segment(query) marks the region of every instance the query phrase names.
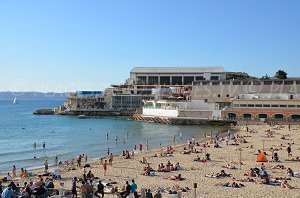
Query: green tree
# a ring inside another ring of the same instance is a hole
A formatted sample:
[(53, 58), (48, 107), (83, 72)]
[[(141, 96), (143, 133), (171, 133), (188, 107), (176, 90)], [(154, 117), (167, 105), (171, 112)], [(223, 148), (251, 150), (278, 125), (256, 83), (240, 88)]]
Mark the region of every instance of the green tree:
[(270, 79), (270, 76), (269, 78), (268, 74), (265, 75), (260, 78), (264, 80), (265, 79)]
[(276, 78), (281, 79), (286, 79), (287, 77), (287, 73), (283, 70), (278, 70), (275, 75)]

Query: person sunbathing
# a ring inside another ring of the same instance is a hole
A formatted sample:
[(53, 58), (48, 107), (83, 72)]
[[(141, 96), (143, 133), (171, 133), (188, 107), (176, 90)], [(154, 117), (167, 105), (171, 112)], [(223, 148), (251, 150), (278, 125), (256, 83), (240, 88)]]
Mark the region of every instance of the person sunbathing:
[(181, 177), (181, 174), (178, 174), (178, 176), (169, 176), (165, 179), (180, 181), (184, 179), (184, 178)]
[(291, 177), (294, 177), (294, 173), (292, 169), (290, 168), (288, 168), (287, 171), (287, 175)]
[(292, 187), (288, 184), (286, 180), (285, 179), (282, 183), (281, 181), (281, 187), (284, 188), (291, 189), (295, 187)]
[(255, 173), (253, 169), (254, 168), (250, 168), (250, 169), (246, 174), (245, 172), (244, 176), (252, 177), (255, 177)]
[(233, 169), (237, 169), (237, 167), (236, 166), (229, 163), (226, 163), (226, 165), (222, 167), (225, 167), (223, 168)]

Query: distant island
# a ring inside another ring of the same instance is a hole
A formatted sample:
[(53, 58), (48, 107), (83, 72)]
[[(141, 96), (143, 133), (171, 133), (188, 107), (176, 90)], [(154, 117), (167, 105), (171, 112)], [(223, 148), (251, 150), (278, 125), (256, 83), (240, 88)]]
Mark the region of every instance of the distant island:
[(6, 91), (8, 92), (0, 92), (0, 100), (14, 100), (15, 96), (18, 100), (58, 100), (58, 101), (62, 100), (66, 100), (66, 99), (69, 94), (70, 93), (61, 93), (49, 92), (45, 93), (41, 92), (12, 92)]

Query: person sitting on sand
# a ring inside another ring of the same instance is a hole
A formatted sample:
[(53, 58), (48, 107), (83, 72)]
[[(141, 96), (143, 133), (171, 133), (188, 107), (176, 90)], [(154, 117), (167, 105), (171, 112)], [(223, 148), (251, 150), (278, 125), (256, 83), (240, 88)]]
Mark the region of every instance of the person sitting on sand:
[(150, 166), (147, 166), (144, 168), (144, 172), (140, 175), (149, 176), (151, 172), (151, 170)]
[(181, 168), (179, 164), (179, 162), (177, 162), (175, 166), (175, 170), (180, 170)]
[(93, 180), (94, 179), (94, 175), (92, 174), (91, 169), (86, 176), (88, 180)]
[(287, 171), (287, 175), (291, 177), (294, 177), (294, 173), (292, 169), (290, 168), (288, 168)]
[(210, 158), (210, 154), (208, 153), (204, 156), (206, 156), (206, 160), (208, 161), (212, 160)]
[(197, 154), (197, 158), (196, 158), (192, 161), (200, 161), (201, 159)]
[(246, 173), (245, 172), (244, 176), (252, 177), (255, 177), (255, 174), (253, 168), (249, 168), (251, 169)]
[(145, 157), (143, 157), (141, 161), (140, 159), (140, 163), (145, 164), (147, 164), (147, 161)]

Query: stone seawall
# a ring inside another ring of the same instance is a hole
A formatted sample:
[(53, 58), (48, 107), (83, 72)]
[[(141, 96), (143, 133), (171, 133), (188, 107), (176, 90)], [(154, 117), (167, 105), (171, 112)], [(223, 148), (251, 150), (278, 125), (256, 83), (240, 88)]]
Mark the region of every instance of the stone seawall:
[(144, 116), (140, 114), (134, 114), (132, 118), (137, 121), (141, 121), (157, 123), (166, 124), (186, 125), (204, 125), (223, 126), (229, 126), (232, 124), (236, 125), (236, 121), (224, 120), (218, 120), (208, 119), (189, 117), (162, 117), (148, 116)]

